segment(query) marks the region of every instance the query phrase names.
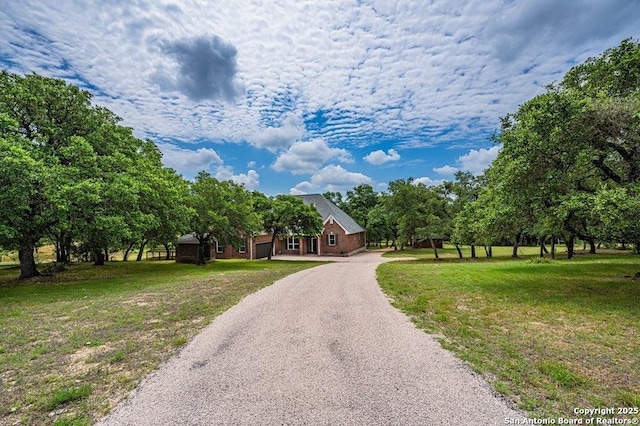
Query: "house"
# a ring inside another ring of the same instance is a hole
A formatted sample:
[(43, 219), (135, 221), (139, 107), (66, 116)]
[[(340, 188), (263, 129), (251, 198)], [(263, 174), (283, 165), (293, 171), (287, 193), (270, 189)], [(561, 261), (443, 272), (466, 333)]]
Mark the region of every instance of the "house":
[[(292, 254), (299, 255), (314, 254), (320, 256), (348, 256), (366, 250), (366, 231), (345, 212), (320, 194), (298, 195), (306, 203), (315, 206), (322, 218), (324, 224), (322, 233), (317, 235), (298, 237), (276, 238), (273, 249), (272, 254)], [(270, 250), (271, 234), (263, 234), (254, 237), (248, 238), (245, 243), (237, 247), (216, 245), (215, 258), (240, 258), (255, 259), (267, 257)]]
[[(299, 197), (306, 203), (316, 207), (323, 219), (323, 230), (321, 234), (317, 236), (309, 236), (300, 239), (300, 254), (313, 253), (324, 256), (341, 256), (354, 254), (366, 250), (366, 230), (359, 225), (354, 219), (322, 195), (321, 194), (299, 195)], [(287, 242), (287, 250), (282, 252), (289, 252), (289, 242)]]

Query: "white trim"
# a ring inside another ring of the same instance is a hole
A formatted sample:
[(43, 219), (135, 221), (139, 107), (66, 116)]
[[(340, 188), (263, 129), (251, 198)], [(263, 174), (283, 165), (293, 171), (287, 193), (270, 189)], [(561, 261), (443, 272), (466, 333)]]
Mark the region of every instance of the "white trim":
[(300, 250), (300, 238), (292, 236), (288, 236), (287, 239), (287, 251), (291, 251)]
[(345, 233), (345, 235), (349, 235), (354, 233), (351, 233), (347, 232), (346, 228), (332, 215), (330, 215), (327, 217), (328, 218), (324, 220), (323, 225), (324, 227), (328, 222), (331, 224), (337, 223), (343, 230)]

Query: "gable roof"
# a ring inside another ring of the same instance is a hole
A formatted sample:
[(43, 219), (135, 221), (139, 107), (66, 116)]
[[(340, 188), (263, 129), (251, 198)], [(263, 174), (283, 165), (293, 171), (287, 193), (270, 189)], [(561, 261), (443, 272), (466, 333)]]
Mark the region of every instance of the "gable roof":
[(308, 194), (306, 195), (297, 195), (307, 204), (314, 205), (322, 217), (324, 223), (325, 223), (332, 218), (345, 230), (346, 234), (360, 233), (365, 231), (354, 219), (322, 195), (320, 194)]

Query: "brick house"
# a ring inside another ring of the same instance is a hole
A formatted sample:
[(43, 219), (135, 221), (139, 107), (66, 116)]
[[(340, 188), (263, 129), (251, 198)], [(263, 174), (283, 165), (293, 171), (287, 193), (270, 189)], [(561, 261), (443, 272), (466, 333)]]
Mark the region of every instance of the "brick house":
[[(366, 231), (346, 213), (320, 194), (299, 195), (305, 203), (314, 205), (322, 217), (324, 226), (321, 234), (311, 236), (280, 238), (275, 239), (272, 255), (287, 254), (301, 255), (314, 254), (320, 256), (346, 256), (366, 250)], [(228, 246), (224, 247), (216, 246), (215, 258), (239, 258), (254, 259), (268, 257), (271, 239), (271, 234), (262, 234), (248, 239), (239, 247)]]

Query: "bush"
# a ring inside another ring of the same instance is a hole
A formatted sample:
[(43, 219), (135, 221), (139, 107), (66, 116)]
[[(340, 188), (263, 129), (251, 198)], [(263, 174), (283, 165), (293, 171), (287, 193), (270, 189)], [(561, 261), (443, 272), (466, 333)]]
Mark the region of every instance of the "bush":
[(64, 263), (60, 262), (51, 262), (43, 264), (40, 268), (40, 271), (42, 275), (48, 276), (52, 276), (57, 273), (62, 272), (66, 270), (66, 266)]
[(545, 257), (535, 257), (530, 259), (529, 259), (528, 263), (533, 264), (549, 264), (553, 262), (553, 260), (549, 258)]

